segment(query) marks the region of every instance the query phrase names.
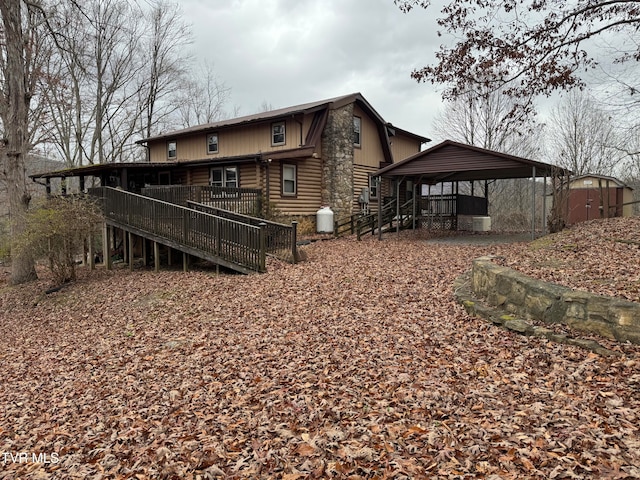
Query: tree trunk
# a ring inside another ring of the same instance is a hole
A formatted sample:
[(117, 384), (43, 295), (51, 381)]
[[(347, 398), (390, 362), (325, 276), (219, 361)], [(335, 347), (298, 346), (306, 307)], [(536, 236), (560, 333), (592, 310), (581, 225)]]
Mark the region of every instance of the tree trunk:
[[(27, 45), (22, 25), (21, 0), (3, 0), (0, 4), (0, 9), (4, 30), (6, 58), (4, 77), (5, 85), (1, 108), (3, 124), (5, 128), (3, 143), (4, 148), (3, 163), (7, 186), (7, 191), (11, 224), (11, 237), (14, 241), (20, 238), (26, 228), (26, 216), (31, 198), (27, 188), (27, 178), (25, 168), (25, 158), (29, 149), (28, 138), (28, 116), (31, 93), (26, 91), (28, 81), (24, 55), (24, 49)], [(33, 256), (28, 252), (12, 248), (12, 271), (10, 281), (13, 284), (23, 283), (36, 278)]]

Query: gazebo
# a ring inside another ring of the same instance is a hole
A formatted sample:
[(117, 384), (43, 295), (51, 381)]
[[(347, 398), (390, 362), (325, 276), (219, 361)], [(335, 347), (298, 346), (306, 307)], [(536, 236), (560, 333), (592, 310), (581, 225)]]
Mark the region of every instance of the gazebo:
[[(532, 237), (535, 236), (536, 214), (536, 178), (544, 178), (542, 189), (543, 210), (542, 214), (543, 232), (546, 228), (546, 177), (567, 176), (570, 172), (553, 165), (457, 142), (447, 140), (426, 150), (377, 171), (373, 176), (390, 180), (394, 191), (389, 192), (396, 198), (397, 218), (401, 217), (400, 204), (412, 201), (413, 218), (426, 217), (436, 215), (449, 218), (452, 226), (457, 224), (458, 217), (463, 216), (481, 217), (488, 215), (488, 180), (504, 179), (532, 178), (532, 220), (531, 225)], [(459, 195), (459, 182), (471, 182), (471, 195)], [(484, 196), (477, 196), (475, 188), (477, 182), (484, 182)], [(432, 195), (431, 187), (438, 184), (442, 185), (440, 195)], [(451, 183), (450, 194), (444, 194), (444, 183)], [(424, 185), (427, 190), (427, 195), (418, 195), (417, 191), (421, 193)], [(378, 225), (379, 238), (381, 238), (382, 225)], [(379, 213), (378, 220), (383, 217)]]

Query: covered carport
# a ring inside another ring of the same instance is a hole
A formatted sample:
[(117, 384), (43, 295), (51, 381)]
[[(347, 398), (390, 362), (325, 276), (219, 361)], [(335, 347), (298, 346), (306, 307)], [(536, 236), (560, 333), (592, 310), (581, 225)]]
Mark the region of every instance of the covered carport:
[[(401, 218), (401, 202), (412, 202), (413, 222), (421, 215), (451, 215), (452, 225), (457, 224), (457, 219), (460, 215), (483, 216), (488, 215), (488, 181), (502, 179), (532, 178), (532, 188), (531, 236), (535, 238), (536, 224), (536, 196), (540, 193), (543, 201), (542, 216), (542, 232), (546, 233), (546, 178), (554, 176), (567, 176), (570, 172), (553, 165), (457, 142), (447, 140), (399, 162), (378, 170), (374, 175), (379, 178), (389, 180), (392, 189), (389, 193), (396, 199), (397, 218)], [(445, 195), (442, 190), (440, 196), (431, 194), (431, 187), (438, 184), (442, 186), (446, 183), (451, 183), (450, 194)], [(459, 182), (471, 182), (471, 195), (459, 195)], [(536, 188), (536, 178), (544, 178), (544, 183), (539, 193)], [(483, 196), (477, 196), (475, 189), (477, 183), (480, 188), (484, 182)], [(428, 195), (422, 195), (422, 185), (427, 187)], [(379, 239), (382, 235), (382, 224), (378, 223)], [(378, 221), (382, 222), (382, 215), (378, 214)], [(396, 222), (396, 228), (400, 229), (400, 222)]]

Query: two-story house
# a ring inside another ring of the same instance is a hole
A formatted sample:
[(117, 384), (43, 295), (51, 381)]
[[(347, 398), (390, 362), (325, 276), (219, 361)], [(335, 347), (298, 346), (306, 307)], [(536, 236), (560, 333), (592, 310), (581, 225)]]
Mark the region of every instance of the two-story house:
[(138, 141), (147, 149), (147, 163), (130, 163), (95, 165), (46, 174), (39, 178), (74, 176), (99, 176), (103, 186), (118, 186), (134, 192), (151, 185), (206, 185), (230, 187), (260, 188), (270, 204), (284, 214), (295, 216), (313, 216), (320, 206), (330, 206), (339, 218), (358, 212), (364, 201), (374, 208), (384, 190), (372, 181), (372, 172), (417, 153), (429, 139), (396, 127), (385, 121), (360, 93), (348, 95), (201, 125), (165, 133)]
[(346, 216), (360, 208), (361, 199), (376, 203), (380, 192), (372, 182), (371, 174), (380, 168), (419, 152), (427, 138), (399, 129), (384, 121), (360, 93), (216, 122), (170, 132), (142, 140), (138, 143), (147, 146), (149, 161), (155, 164), (165, 162), (172, 166), (161, 183), (261, 188), (269, 202), (287, 215), (313, 215), (321, 205), (330, 206), (338, 216)]

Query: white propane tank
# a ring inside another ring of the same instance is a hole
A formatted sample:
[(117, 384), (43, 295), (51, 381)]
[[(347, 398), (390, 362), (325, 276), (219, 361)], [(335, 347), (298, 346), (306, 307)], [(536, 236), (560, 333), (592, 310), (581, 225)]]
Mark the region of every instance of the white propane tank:
[(332, 233), (334, 230), (334, 214), (330, 207), (326, 206), (320, 208), (316, 213), (316, 217), (317, 233)]

